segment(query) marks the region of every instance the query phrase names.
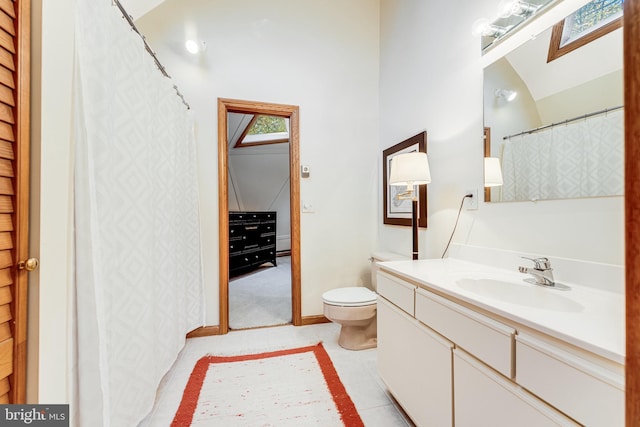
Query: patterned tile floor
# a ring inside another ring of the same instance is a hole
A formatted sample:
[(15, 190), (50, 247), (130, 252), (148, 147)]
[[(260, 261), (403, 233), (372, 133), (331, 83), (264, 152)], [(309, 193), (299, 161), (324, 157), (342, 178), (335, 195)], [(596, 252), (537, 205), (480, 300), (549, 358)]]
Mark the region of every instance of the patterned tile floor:
[(206, 354), (233, 355), (261, 352), (310, 345), (322, 341), (347, 391), (351, 397), (365, 425), (369, 427), (414, 426), (389, 394), (377, 373), (376, 360), (376, 349), (357, 351), (346, 350), (338, 346), (339, 325), (332, 323), (299, 327), (285, 326), (234, 331), (226, 335), (189, 339), (172, 368), (166, 375), (159, 388), (154, 409), (140, 425), (146, 427), (169, 426), (179, 405), (187, 380), (196, 361)]

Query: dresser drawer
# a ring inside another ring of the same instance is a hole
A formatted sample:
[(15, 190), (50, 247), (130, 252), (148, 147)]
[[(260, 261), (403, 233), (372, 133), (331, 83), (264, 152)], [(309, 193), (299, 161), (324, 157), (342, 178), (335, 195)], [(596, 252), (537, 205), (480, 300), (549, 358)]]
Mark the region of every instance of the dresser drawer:
[(425, 290), (416, 289), (415, 317), (422, 322), (477, 358), (509, 378), (514, 378), (514, 337), (516, 333), (514, 329), (494, 320)]
[(380, 271), (377, 274), (377, 292), (382, 296), (395, 305), (410, 315), (414, 316), (415, 291), (417, 287), (396, 277)]
[(516, 339), (516, 380), (518, 384), (586, 426), (624, 426), (624, 377), (576, 355), (526, 334), (520, 334)]

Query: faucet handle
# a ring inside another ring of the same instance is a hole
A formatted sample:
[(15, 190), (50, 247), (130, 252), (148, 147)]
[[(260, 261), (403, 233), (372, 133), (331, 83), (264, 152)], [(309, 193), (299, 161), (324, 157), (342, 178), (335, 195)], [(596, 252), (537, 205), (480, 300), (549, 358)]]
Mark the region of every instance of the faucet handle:
[(521, 256), (521, 258), (527, 259), (534, 262), (535, 266), (534, 268), (537, 270), (547, 270), (551, 269), (551, 264), (548, 258), (544, 257), (536, 258), (532, 258)]

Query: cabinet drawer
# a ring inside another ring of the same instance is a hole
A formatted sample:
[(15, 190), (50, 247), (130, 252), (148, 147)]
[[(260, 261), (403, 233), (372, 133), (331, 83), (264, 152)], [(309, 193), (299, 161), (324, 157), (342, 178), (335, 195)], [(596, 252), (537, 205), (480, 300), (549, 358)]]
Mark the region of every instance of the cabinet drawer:
[(415, 317), (422, 322), (459, 346), (510, 379), (514, 377), (514, 338), (516, 330), (492, 319), (463, 307), (444, 298), (422, 289), (416, 289)]
[(624, 426), (624, 380), (622, 376), (564, 350), (526, 334), (521, 334), (516, 338), (517, 382), (522, 386), (584, 425), (591, 426)]
[(414, 316), (415, 295), (416, 286), (410, 284), (396, 277), (380, 271), (377, 274), (377, 289), (378, 293), (389, 301), (409, 314), (409, 315)]

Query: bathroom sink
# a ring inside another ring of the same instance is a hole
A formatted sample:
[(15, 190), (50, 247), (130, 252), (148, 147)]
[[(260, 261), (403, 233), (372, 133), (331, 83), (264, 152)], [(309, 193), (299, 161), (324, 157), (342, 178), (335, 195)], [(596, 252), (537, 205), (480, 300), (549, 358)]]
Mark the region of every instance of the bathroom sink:
[(528, 283), (523, 279), (509, 279), (482, 277), (463, 277), (455, 280), (456, 285), (465, 291), (472, 293), (485, 298), (489, 298), (494, 300), (517, 305), (548, 310), (574, 312), (579, 312), (584, 310), (584, 306), (570, 298), (562, 294), (567, 287), (562, 288), (563, 290), (550, 287), (545, 287)]

